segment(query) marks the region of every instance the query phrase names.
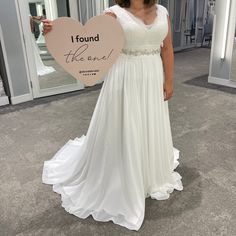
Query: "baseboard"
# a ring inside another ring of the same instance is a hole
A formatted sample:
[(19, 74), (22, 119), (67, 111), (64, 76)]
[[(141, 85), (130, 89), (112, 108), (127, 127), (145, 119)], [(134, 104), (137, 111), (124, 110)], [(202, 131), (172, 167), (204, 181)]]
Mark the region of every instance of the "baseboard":
[(219, 78), (210, 76), (208, 78), (208, 82), (211, 83), (215, 84), (229, 87), (236, 88), (236, 81), (234, 81), (226, 79)]
[(13, 105), (29, 101), (33, 100), (33, 98), (31, 94), (24, 94), (26, 95), (14, 96), (16, 97), (11, 97), (11, 102)]
[(174, 52), (184, 51), (185, 50), (189, 49), (200, 48), (201, 47), (201, 43), (197, 43), (199, 44), (189, 45), (183, 46), (179, 46), (174, 48)]
[(9, 100), (7, 96), (0, 96), (0, 106), (3, 106), (9, 104)]

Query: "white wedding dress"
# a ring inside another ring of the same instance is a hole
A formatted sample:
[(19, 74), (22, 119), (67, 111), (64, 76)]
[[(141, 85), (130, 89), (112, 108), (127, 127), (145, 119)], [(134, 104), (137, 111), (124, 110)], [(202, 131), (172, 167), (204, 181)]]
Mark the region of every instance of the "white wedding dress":
[(31, 34), (32, 42), (33, 52), (36, 66), (37, 74), (38, 76), (42, 76), (55, 72), (55, 69), (51, 66), (45, 66), (40, 55), (40, 50), (37, 44), (33, 33)]
[(122, 7), (115, 5), (104, 10), (114, 12), (125, 33), (125, 44), (121, 54), (106, 75), (90, 123), (87, 134), (68, 141), (55, 155), (52, 159), (44, 162), (42, 179), (43, 183), (53, 185), (53, 190), (61, 195), (62, 205), (66, 211), (80, 218), (86, 218), (91, 214), (96, 221), (111, 221), (132, 230), (140, 230), (145, 214), (145, 198), (149, 197), (159, 200), (168, 199), (171, 192), (175, 189), (180, 191), (183, 189), (181, 177), (174, 169), (178, 166), (179, 150), (173, 147), (168, 106), (168, 101), (164, 101), (163, 86), (164, 76), (162, 60), (160, 54), (160, 48), (164, 39), (168, 32), (167, 9), (161, 5), (157, 4), (157, 16), (154, 22), (149, 26)]

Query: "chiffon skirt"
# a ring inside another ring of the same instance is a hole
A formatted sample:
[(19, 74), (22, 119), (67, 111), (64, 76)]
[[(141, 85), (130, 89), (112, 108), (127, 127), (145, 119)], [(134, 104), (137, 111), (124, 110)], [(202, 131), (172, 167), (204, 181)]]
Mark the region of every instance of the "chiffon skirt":
[(53, 191), (61, 195), (62, 206), (68, 212), (80, 218), (87, 218), (90, 214), (96, 221), (112, 221), (131, 230), (139, 230), (144, 219), (145, 207), (145, 198), (150, 197), (157, 200), (163, 200), (168, 199), (171, 192), (175, 189), (181, 191), (183, 188), (180, 174), (174, 170), (179, 165), (179, 150), (173, 147), (168, 106), (168, 101), (164, 101), (163, 86), (164, 77), (162, 60), (160, 54), (135, 56), (121, 54), (106, 75), (90, 123), (87, 134), (68, 141), (50, 160), (44, 162), (42, 178), (43, 183), (53, 185)]

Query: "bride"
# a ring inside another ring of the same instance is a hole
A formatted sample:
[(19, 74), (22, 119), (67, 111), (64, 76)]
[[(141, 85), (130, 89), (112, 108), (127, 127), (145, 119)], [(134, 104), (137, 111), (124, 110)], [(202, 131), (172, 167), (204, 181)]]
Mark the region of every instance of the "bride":
[[(44, 162), (42, 178), (43, 183), (53, 185), (53, 189), (56, 193), (61, 194), (62, 207), (68, 212), (80, 218), (87, 218), (90, 214), (96, 221), (111, 221), (132, 230), (139, 230), (144, 220), (145, 206), (145, 198), (150, 197), (157, 200), (167, 200), (174, 189), (181, 191), (183, 188), (180, 174), (174, 170), (179, 164), (179, 150), (173, 146), (169, 116), (168, 101), (173, 97), (173, 72), (174, 58), (171, 34), (171, 25), (167, 9), (153, 0), (115, 0), (116, 4), (104, 10), (105, 17), (114, 17), (124, 30), (125, 38), (125, 44), (119, 57), (110, 69), (106, 75), (91, 119), (87, 134), (68, 141), (50, 160)], [(44, 34), (50, 33), (53, 28), (53, 22), (44, 19)]]

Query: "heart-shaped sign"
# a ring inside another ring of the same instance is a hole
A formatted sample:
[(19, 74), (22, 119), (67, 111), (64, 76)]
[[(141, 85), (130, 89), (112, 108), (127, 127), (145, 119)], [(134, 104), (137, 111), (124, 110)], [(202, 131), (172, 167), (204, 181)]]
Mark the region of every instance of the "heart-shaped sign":
[(85, 85), (92, 86), (106, 74), (119, 56), (124, 44), (124, 32), (121, 26), (114, 17), (104, 15), (92, 17), (84, 26), (80, 22), (68, 17), (60, 17), (52, 22), (52, 30), (45, 35), (46, 44), (49, 51), (56, 61), (69, 73), (74, 77), (82, 81)]

